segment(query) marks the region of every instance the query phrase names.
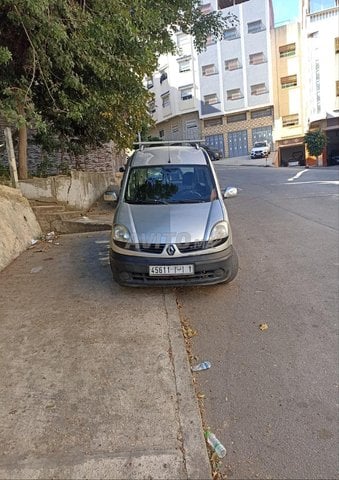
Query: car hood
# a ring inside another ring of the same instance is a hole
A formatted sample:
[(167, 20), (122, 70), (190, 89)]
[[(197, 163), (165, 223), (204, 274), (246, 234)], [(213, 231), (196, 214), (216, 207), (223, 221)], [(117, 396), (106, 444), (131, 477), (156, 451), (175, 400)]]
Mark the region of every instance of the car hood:
[(182, 243), (200, 241), (208, 239), (211, 229), (216, 223), (223, 220), (227, 220), (227, 215), (224, 207), (218, 199), (212, 202), (188, 204), (146, 205), (138, 205), (123, 203), (117, 208), (114, 219), (114, 224), (121, 224), (127, 227), (132, 237), (132, 243)]

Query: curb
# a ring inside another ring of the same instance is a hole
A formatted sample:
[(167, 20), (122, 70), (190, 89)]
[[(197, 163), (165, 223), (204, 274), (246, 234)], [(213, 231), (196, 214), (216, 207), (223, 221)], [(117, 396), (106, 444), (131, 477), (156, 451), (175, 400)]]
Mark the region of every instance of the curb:
[(176, 385), (179, 420), (182, 432), (183, 452), (188, 479), (193, 480), (208, 480), (212, 479), (211, 469), (204, 437), (201, 418), (192, 381), (191, 371), (187, 356), (182, 334), (181, 323), (174, 293), (164, 290), (164, 300), (168, 323), (170, 344), (173, 354), (173, 365)]

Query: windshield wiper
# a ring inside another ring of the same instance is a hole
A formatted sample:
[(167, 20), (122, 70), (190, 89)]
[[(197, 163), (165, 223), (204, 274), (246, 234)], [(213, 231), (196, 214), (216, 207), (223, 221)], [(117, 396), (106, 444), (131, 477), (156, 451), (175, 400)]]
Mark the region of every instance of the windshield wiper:
[(166, 204), (167, 206), (168, 202), (167, 201), (159, 199), (153, 199), (149, 200), (141, 200), (129, 201), (129, 203), (138, 204)]
[(210, 200), (198, 199), (189, 199), (185, 200), (178, 200), (172, 203), (184, 204), (195, 203), (205, 203), (209, 201)]

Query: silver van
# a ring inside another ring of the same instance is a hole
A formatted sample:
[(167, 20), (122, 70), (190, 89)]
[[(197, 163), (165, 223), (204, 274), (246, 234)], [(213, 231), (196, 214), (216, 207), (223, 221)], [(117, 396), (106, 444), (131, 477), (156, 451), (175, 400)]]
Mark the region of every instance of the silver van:
[(118, 202), (113, 221), (110, 246), (110, 263), (114, 279), (121, 285), (130, 286), (165, 286), (206, 285), (232, 281), (236, 277), (238, 270), (238, 258), (232, 243), (232, 233), (223, 198), (234, 196), (238, 191), (234, 188), (229, 188), (222, 194), (208, 153), (197, 145), (169, 145), (139, 146), (127, 163), (118, 197)]

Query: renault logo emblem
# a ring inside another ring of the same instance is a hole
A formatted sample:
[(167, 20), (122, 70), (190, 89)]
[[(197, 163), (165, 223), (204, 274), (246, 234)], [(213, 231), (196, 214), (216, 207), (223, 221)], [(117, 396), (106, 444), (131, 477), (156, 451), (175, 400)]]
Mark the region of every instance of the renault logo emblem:
[(173, 246), (172, 244), (168, 246), (166, 250), (168, 255), (173, 256), (175, 252), (175, 249), (174, 244)]

